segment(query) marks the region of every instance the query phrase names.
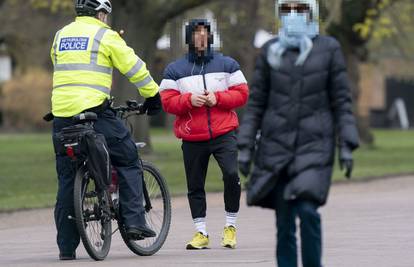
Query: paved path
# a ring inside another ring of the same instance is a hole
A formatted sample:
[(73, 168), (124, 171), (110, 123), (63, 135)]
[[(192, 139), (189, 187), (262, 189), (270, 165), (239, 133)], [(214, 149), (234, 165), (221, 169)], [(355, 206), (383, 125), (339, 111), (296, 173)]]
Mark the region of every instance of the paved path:
[[(168, 239), (162, 250), (153, 257), (138, 257), (129, 252), (117, 235), (107, 259), (103, 262), (95, 262), (90, 259), (81, 245), (78, 251), (78, 261), (60, 263), (56, 258), (58, 252), (54, 242), (55, 232), (51, 209), (27, 211), (9, 214), (0, 214), (0, 266), (142, 266), (175, 266), (275, 266), (274, 259), (275, 233), (273, 212), (256, 208), (248, 208), (242, 205), (239, 221), (238, 249), (234, 250), (223, 249), (219, 247), (220, 235), (224, 221), (222, 198), (221, 194), (209, 194), (208, 227), (211, 238), (211, 249), (200, 251), (187, 251), (183, 249), (187, 240), (194, 233), (185, 197), (173, 199), (173, 218), (171, 231)], [(396, 178), (357, 183), (336, 184), (332, 189), (328, 205), (322, 209), (324, 229), (324, 257), (325, 267), (414, 267), (414, 176)]]

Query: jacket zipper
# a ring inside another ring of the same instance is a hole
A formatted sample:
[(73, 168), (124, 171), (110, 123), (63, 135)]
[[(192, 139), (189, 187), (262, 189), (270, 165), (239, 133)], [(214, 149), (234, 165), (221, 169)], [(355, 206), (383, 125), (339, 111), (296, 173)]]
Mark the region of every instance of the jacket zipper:
[[(206, 108), (207, 108), (208, 125), (208, 126), (210, 137), (210, 139), (213, 139), (213, 135), (211, 125), (211, 112), (210, 107), (207, 106)], [(204, 89), (205, 93), (207, 93), (207, 89), (205, 76), (204, 72), (202, 76), (203, 78)]]

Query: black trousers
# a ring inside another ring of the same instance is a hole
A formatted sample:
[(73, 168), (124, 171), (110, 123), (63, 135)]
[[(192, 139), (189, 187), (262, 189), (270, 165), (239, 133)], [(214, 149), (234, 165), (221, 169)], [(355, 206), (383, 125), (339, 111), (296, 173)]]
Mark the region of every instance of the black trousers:
[[(105, 136), (109, 148), (109, 152), (113, 166), (117, 169), (120, 193), (119, 197), (121, 216), (125, 225), (143, 225), (145, 222), (143, 202), (142, 179), (143, 174), (135, 144), (123, 122), (117, 118), (111, 110), (108, 110), (98, 115), (98, 120), (94, 125), (95, 130)], [(80, 238), (74, 220), (69, 220), (68, 215), (74, 216), (74, 204), (73, 193), (75, 174), (75, 167), (68, 156), (56, 155), (56, 165), (58, 176), (58, 191), (54, 214), (57, 231), (57, 242), (60, 252), (64, 254), (70, 254), (74, 252), (79, 244)], [(54, 135), (63, 128), (74, 124), (71, 118), (55, 118), (53, 124), (53, 133)], [(56, 147), (57, 143), (56, 138), (53, 138)]]
[(238, 174), (237, 157), (237, 139), (234, 131), (211, 140), (202, 142), (193, 142), (183, 141), (182, 148), (183, 152), (185, 169), (187, 181), (188, 197), (192, 218), (206, 217), (206, 204), (205, 183), (209, 160), (211, 155), (215, 157), (223, 174), (224, 190), (224, 195), (225, 211), (234, 213), (239, 211), (241, 190), (240, 181)]
[(288, 201), (283, 198), (283, 192), (287, 183), (286, 177), (280, 177), (276, 190), (276, 215), (277, 237), (276, 259), (278, 267), (297, 267), (297, 257), (296, 228), (296, 218), (300, 219), (300, 230), (301, 246), (302, 262), (304, 267), (321, 267), (322, 247), (321, 219), (317, 209), (320, 207), (315, 203), (310, 201), (302, 200)]

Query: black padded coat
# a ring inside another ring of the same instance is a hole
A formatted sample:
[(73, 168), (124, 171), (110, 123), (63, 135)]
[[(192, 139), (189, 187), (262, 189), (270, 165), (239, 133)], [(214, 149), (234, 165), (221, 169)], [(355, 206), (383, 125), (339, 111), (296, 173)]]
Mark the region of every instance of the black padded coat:
[(339, 43), (333, 37), (319, 36), (313, 39), (314, 44), (311, 52), (303, 66), (296, 66), (295, 62), (299, 54), (299, 50), (288, 50), (284, 53), (281, 67), (277, 70), (268, 65), (267, 56), (269, 46), (278, 40), (274, 39), (265, 44), (257, 60), (253, 80), (251, 86), (250, 98), (239, 130), (238, 145), (240, 150), (245, 149), (255, 150), (253, 171), (247, 186), (247, 200), (249, 205), (255, 205), (274, 209), (274, 194), (277, 179), (284, 174), (289, 181), (284, 192), (285, 200), (305, 199), (314, 201), (320, 205), (324, 205), (327, 199), (331, 181), (336, 143), (347, 146), (352, 150), (358, 147), (359, 140), (352, 108), (351, 92), (344, 59)]

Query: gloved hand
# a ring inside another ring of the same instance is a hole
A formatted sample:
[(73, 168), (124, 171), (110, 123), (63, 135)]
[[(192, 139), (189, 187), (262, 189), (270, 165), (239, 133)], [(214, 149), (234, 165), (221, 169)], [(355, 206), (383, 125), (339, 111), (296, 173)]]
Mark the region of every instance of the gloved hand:
[(343, 145), (339, 147), (339, 159), (340, 169), (341, 171), (345, 169), (345, 174), (346, 178), (350, 179), (352, 174), (353, 168), (353, 162), (352, 151), (348, 146), (344, 145)]
[(251, 150), (247, 149), (243, 149), (239, 151), (238, 156), (238, 162), (239, 170), (243, 176), (247, 177), (249, 175), (250, 171), (250, 169), (252, 154)]
[(158, 92), (155, 96), (151, 97), (145, 99), (143, 106), (143, 110), (146, 111), (147, 115), (152, 116), (157, 114), (162, 110), (162, 106), (160, 94)]

